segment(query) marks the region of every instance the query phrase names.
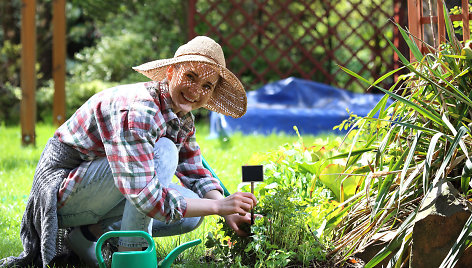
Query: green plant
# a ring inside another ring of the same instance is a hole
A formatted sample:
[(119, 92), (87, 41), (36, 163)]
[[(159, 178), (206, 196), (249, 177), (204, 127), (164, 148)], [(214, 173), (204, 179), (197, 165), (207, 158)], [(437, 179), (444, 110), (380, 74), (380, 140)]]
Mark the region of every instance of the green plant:
[[(264, 184), (260, 184), (262, 196), (265, 192), (263, 186), (273, 183), (280, 184), (285, 187), (293, 187), (299, 197), (303, 199), (309, 199), (313, 197), (315, 191), (321, 187), (325, 187), (331, 190), (336, 201), (341, 201), (348, 197), (352, 196), (358, 187), (359, 179), (355, 176), (342, 176), (341, 172), (345, 168), (342, 161), (343, 155), (338, 154), (346, 149), (346, 145), (340, 146), (342, 139), (338, 137), (334, 139), (318, 139), (314, 141), (313, 145), (307, 146), (298, 132), (297, 126), (294, 128), (299, 138), (297, 142), (280, 146), (278, 150), (263, 154), (257, 154), (253, 155), (249, 162), (252, 163), (265, 163), (265, 175), (267, 178)], [(339, 157), (333, 158), (336, 154)], [(348, 156), (344, 153), (344, 158)]]
[(282, 267), (288, 264), (301, 264), (306, 266), (315, 259), (323, 259), (327, 252), (325, 245), (320, 241), (320, 237), (312, 226), (312, 214), (308, 212), (310, 205), (306, 202), (293, 197), (293, 188), (278, 185), (261, 198), (255, 213), (264, 216), (255, 220), (255, 224), (251, 226), (246, 226), (247, 231), (251, 233), (251, 237), (239, 237), (220, 220), (219, 228), (208, 234), (206, 246), (212, 249), (212, 254), (216, 260), (234, 264), (238, 263), (252, 267)]
[[(470, 127), (470, 116), (472, 104), (472, 76), (470, 72), (472, 65), (472, 53), (470, 40), (463, 45), (455, 37), (451, 22), (444, 6), (446, 24), (449, 41), (433, 52), (423, 55), (408, 32), (398, 27), (418, 62), (410, 62), (397, 51), (405, 67), (391, 71), (375, 81), (370, 81), (344, 67), (343, 70), (387, 94), (384, 99), (372, 110), (368, 116), (356, 122), (351, 135), (355, 135), (351, 146), (360, 148), (350, 150), (346, 169), (357, 165), (362, 158), (368, 158), (368, 168), (359, 173), (364, 177), (363, 190), (341, 205), (346, 206), (340, 215), (343, 219), (337, 228), (339, 236), (336, 240), (334, 253), (342, 257), (349, 256), (365, 247), (376, 233), (392, 229), (396, 234), (395, 238), (371, 260), (365, 265), (372, 268), (390, 254), (389, 267), (400, 267), (406, 260), (411, 247), (413, 226), (418, 206), (426, 194), (446, 181), (451, 181), (465, 195), (470, 195), (470, 170), (471, 162), (468, 150), (472, 143)], [(465, 238), (471, 231), (471, 227), (466, 224), (462, 233), (440, 267), (453, 267), (468, 243)], [(388, 89), (380, 88), (379, 82), (403, 68), (409, 69), (409, 73), (400, 77), (397, 84)], [(386, 97), (394, 98), (395, 102), (386, 108)], [(379, 111), (378, 119), (372, 116)], [(340, 219), (334, 216), (331, 221)]]
[[(463, 29), (464, 29), (462, 20), (458, 21), (454, 21), (452, 22), (453, 24), (455, 33), (462, 35), (463, 35)], [(453, 15), (462, 14), (462, 8), (459, 6), (455, 6), (450, 10), (450, 14)], [(470, 13), (472, 10), (472, 6), (469, 5), (468, 12)], [(471, 29), (470, 27), (472, 26), (469, 20), (469, 29)], [(472, 34), (472, 31), (471, 32)]]
[[(250, 165), (264, 163), (264, 182), (256, 184), (255, 192), (259, 201), (254, 213), (264, 216), (256, 220), (250, 228), (251, 237), (238, 237), (231, 229), (220, 222), (219, 227), (208, 234), (206, 246), (211, 249), (212, 256), (217, 260), (222, 260), (235, 264), (239, 263), (253, 267), (280, 267), (288, 265), (308, 265), (312, 262), (325, 259), (332, 235), (332, 227), (326, 225), (328, 219), (335, 217), (336, 213), (327, 214), (338, 206), (334, 193), (321, 180), (325, 171), (330, 170), (330, 166), (334, 160), (328, 160), (329, 156), (336, 154), (340, 140), (336, 138), (332, 139), (316, 139), (315, 144), (322, 144), (306, 147), (300, 135), (299, 140), (291, 144), (285, 144), (277, 150), (262, 154), (254, 154), (249, 161)], [(342, 189), (343, 181), (337, 180), (331, 186), (335, 189)], [(249, 185), (242, 185), (241, 191), (249, 191)]]
[[(0, 47), (0, 68), (3, 70), (0, 73), (0, 121), (9, 124), (13, 124), (18, 122), (20, 118), (20, 110), (21, 90), (20, 85), (21, 79), (20, 75), (21, 71), (21, 44), (15, 44), (7, 39)], [(35, 67), (36, 73), (36, 78), (38, 81), (42, 79), (43, 75), (40, 71), (39, 63), (36, 63)]]

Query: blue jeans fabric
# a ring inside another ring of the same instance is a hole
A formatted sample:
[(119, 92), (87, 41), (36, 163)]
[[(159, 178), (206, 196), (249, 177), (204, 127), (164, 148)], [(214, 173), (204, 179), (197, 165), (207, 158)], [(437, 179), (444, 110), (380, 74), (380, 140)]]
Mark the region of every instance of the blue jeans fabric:
[[(184, 218), (177, 222), (169, 224), (148, 217), (138, 211), (122, 194), (115, 185), (108, 162), (106, 158), (99, 158), (92, 161), (83, 179), (77, 187), (75, 192), (71, 195), (64, 206), (58, 210), (58, 217), (59, 227), (63, 228), (100, 223), (104, 232), (112, 230), (140, 230), (148, 232), (154, 237), (177, 235), (197, 229), (204, 217)], [(178, 152), (174, 143), (166, 138), (160, 138), (156, 143), (154, 149), (154, 159), (158, 179), (163, 186), (175, 189), (187, 198), (200, 198), (196, 193), (180, 185), (171, 182), (178, 164)], [(147, 243), (144, 239), (136, 237), (125, 237), (119, 239), (119, 245), (127, 247), (147, 247)]]

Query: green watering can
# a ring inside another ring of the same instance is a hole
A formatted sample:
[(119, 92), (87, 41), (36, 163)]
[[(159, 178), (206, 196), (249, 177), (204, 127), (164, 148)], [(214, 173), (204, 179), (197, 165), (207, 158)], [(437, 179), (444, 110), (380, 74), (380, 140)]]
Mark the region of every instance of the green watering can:
[(169, 268), (179, 254), (185, 250), (201, 243), (201, 239), (188, 242), (177, 247), (168, 254), (164, 259), (157, 263), (156, 250), (154, 242), (151, 236), (147, 232), (141, 231), (111, 231), (104, 234), (98, 239), (95, 250), (98, 262), (100, 268), (106, 268), (105, 263), (101, 253), (103, 243), (108, 239), (114, 237), (142, 237), (146, 239), (149, 245), (147, 249), (143, 251), (137, 251), (117, 252), (113, 253), (111, 268), (117, 268), (141, 267), (143, 268)]

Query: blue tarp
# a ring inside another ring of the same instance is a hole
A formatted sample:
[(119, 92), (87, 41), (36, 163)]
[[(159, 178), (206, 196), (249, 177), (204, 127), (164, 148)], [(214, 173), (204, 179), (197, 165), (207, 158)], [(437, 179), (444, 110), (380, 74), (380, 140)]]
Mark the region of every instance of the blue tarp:
[(236, 119), (213, 112), (210, 115), (210, 137), (217, 137), (222, 131), (230, 134), (236, 131), (240, 131), (246, 134), (270, 134), (274, 132), (283, 132), (289, 134), (296, 134), (292, 126), (297, 126), (301, 134), (342, 133), (332, 129), (350, 116), (347, 110), (359, 116), (366, 116), (385, 94), (363, 94), (350, 92), (317, 82), (290, 77), (264, 86), (254, 91), (248, 92), (248, 107), (247, 112), (243, 117)]

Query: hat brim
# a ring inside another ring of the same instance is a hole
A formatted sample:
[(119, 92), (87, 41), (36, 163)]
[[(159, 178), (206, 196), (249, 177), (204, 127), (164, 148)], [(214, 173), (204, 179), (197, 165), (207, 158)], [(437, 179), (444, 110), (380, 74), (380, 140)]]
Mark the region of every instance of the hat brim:
[(204, 108), (235, 118), (243, 116), (246, 112), (247, 108), (247, 100), (246, 93), (242, 84), (238, 78), (229, 70), (225, 67), (216, 63), (211, 59), (200, 55), (184, 55), (173, 58), (152, 61), (132, 68), (154, 81), (162, 81), (166, 76), (167, 67), (175, 64), (189, 62), (197, 62), (209, 64), (219, 73), (220, 79), (211, 97)]

